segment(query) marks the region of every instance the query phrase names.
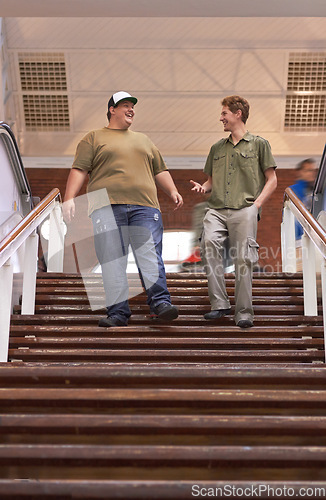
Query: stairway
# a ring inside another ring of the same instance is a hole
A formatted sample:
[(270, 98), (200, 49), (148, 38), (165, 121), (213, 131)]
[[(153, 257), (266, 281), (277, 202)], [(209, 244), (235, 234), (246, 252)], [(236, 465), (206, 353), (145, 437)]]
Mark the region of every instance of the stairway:
[[(50, 362), (94, 361), (99, 362), (191, 362), (227, 363), (270, 362), (304, 363), (323, 362), (323, 329), (321, 305), (318, 317), (304, 317), (302, 275), (254, 275), (253, 289), (255, 316), (255, 327), (246, 331), (235, 326), (232, 314), (216, 322), (208, 322), (203, 319), (203, 314), (210, 310), (207, 289), (207, 281), (203, 274), (176, 273), (168, 275), (168, 286), (174, 304), (179, 307), (180, 317), (170, 325), (165, 325), (150, 318), (144, 293), (131, 299), (133, 314), (127, 328), (116, 328), (104, 329), (97, 326), (99, 318), (106, 314), (104, 310), (91, 311), (83, 280), (79, 275), (44, 274), (38, 278), (35, 316), (19, 316), (20, 306), (16, 307), (12, 322), (9, 356), (11, 360)], [(94, 295), (101, 293), (101, 277), (85, 277)], [(227, 275), (227, 289), (232, 302), (234, 295), (234, 276)], [(131, 290), (135, 289), (138, 281), (132, 276), (129, 283)]]
[[(91, 311), (82, 278), (78, 275), (42, 274), (38, 276), (35, 316), (20, 316), (20, 306), (16, 306), (12, 320), (9, 354), (10, 363), (0, 365), (0, 498), (77, 499), (175, 499), (214, 496), (236, 498), (245, 491), (248, 498), (271, 498), (271, 487), (278, 498), (289, 498), (292, 492), (316, 498), (318, 491), (326, 490), (326, 400), (322, 306), (317, 317), (304, 317), (303, 311), (302, 275), (273, 275), (255, 274), (253, 282), (255, 326), (247, 331), (236, 327), (232, 315), (215, 322), (206, 322), (202, 316), (209, 308), (206, 279), (203, 274), (180, 273), (168, 274), (168, 286), (175, 304), (179, 307), (180, 317), (170, 325), (150, 318), (143, 293), (130, 300), (133, 313), (128, 327), (102, 329), (96, 324), (105, 311)], [(90, 275), (87, 282), (95, 294), (100, 291), (100, 277)], [(233, 275), (227, 275), (227, 287), (232, 303), (234, 292)], [(130, 289), (137, 283), (130, 277)]]

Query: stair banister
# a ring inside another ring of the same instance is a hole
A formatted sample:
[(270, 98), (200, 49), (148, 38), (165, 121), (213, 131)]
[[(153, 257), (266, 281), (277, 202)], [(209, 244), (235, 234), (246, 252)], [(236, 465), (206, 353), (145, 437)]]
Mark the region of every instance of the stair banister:
[(56, 272), (62, 272), (63, 268), (64, 225), (62, 220), (61, 209), (61, 205), (58, 200), (60, 193), (58, 188), (55, 188), (32, 210), (20, 221), (0, 243), (0, 288), (2, 292), (2, 298), (0, 302), (0, 362), (7, 361), (9, 340), (10, 320), (12, 309), (13, 267), (13, 260), (17, 254), (23, 250), (24, 254), (23, 282), (22, 299), (22, 314), (34, 314), (35, 304), (35, 295), (38, 253), (38, 238), (37, 229), (46, 218), (50, 215), (50, 235), (49, 246), (51, 250), (51, 271)]
[(290, 188), (286, 188), (284, 196), (283, 217), (281, 228), (282, 256), (282, 270), (285, 272), (296, 272), (295, 231), (295, 219), (299, 222), (303, 228), (304, 232), (302, 239), (302, 264), (303, 278), (304, 300), (304, 314), (307, 316), (316, 316), (318, 313), (317, 300), (317, 273), (319, 270), (316, 266), (316, 248), (320, 257), (321, 263), (320, 270), (322, 289), (323, 319), (324, 329), (324, 346), (326, 346), (326, 231), (306, 208), (301, 201)]
[(292, 212), (297, 220), (302, 226), (305, 232), (313, 242), (323, 257), (326, 258), (326, 232), (323, 228), (314, 217), (306, 208), (298, 197), (294, 193), (291, 188), (286, 188), (284, 196), (284, 205), (288, 207)]

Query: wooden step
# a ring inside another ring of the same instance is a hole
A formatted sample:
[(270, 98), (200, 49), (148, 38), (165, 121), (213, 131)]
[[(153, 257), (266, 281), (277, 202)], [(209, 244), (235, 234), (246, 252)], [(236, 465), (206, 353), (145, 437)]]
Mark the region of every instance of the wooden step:
[[(17, 325), (21, 324), (28, 325), (38, 324), (49, 325), (61, 324), (62, 325), (91, 325), (96, 326), (98, 322), (104, 315), (95, 311), (93, 314), (83, 314), (81, 318), (74, 314), (47, 314), (25, 315), (13, 315), (11, 320), (13, 325)], [(234, 325), (234, 320), (232, 315), (226, 316), (216, 321), (207, 321), (200, 315), (180, 315), (170, 326), (151, 318), (149, 315), (134, 314), (129, 320), (130, 326), (146, 326), (155, 325), (159, 328), (174, 326), (201, 326), (205, 328), (211, 325), (222, 326), (229, 326)], [(312, 325), (319, 326), (323, 324), (322, 316), (307, 316), (291, 314), (287, 314), (281, 315), (277, 314), (273, 315), (267, 315), (261, 310), (261, 314), (257, 314), (254, 319), (255, 326), (267, 326), (269, 325), (278, 326), (286, 324), (290, 326), (297, 325)]]
[(224, 349), (252, 349), (253, 351), (264, 349), (291, 349), (295, 347), (297, 349), (324, 349), (324, 338), (318, 338), (277, 339), (271, 338), (252, 338), (247, 334), (237, 332), (232, 338), (192, 338), (168, 337), (158, 338), (154, 336), (150, 337), (133, 338), (112, 336), (108, 337), (101, 335), (81, 338), (72, 336), (66, 337), (48, 337), (36, 336), (19, 337), (11, 338), (10, 343), (10, 349), (27, 347), (30, 349), (66, 349), (73, 348), (86, 349), (90, 348), (118, 350), (139, 350), (141, 341), (141, 349), (158, 350), (168, 349), (209, 350), (214, 351)]
[(80, 361), (84, 362), (88, 361), (111, 362), (123, 363), (124, 362), (158, 362), (167, 363), (171, 362), (190, 363), (196, 362), (213, 363), (237, 363), (239, 362), (248, 363), (252, 362), (261, 363), (271, 362), (276, 363), (299, 362), (303, 363), (324, 362), (325, 354), (323, 350), (284, 350), (262, 350), (250, 351), (237, 349), (232, 352), (223, 350), (209, 351), (201, 350), (199, 354), (197, 350), (145, 350), (141, 349), (137, 350), (87, 349), (31, 349), (22, 347), (17, 349), (9, 349), (9, 358), (13, 360), (26, 361), (40, 361), (47, 362), (52, 361), (73, 362)]
[[(221, 415), (159, 415), (145, 414), (129, 415), (119, 414), (115, 415), (73, 414), (66, 413), (54, 414), (23, 414), (1, 413), (0, 434), (5, 436), (8, 443), (9, 436), (15, 436), (15, 441), (23, 442), (30, 439), (33, 434), (33, 442), (41, 443), (45, 436), (48, 441), (56, 442), (58, 436), (66, 436), (66, 442), (70, 442), (67, 436), (78, 436), (82, 442), (82, 436), (100, 436), (102, 440), (120, 442), (132, 435), (140, 443), (147, 443), (149, 440), (159, 442), (164, 440), (167, 435), (178, 441), (193, 441), (197, 443), (207, 441), (208, 436), (213, 444), (225, 444), (229, 441), (235, 442), (235, 435), (239, 443), (245, 436), (247, 443), (258, 444), (262, 437), (271, 444), (283, 444), (290, 441), (295, 437), (304, 441), (309, 437), (311, 443), (326, 445), (326, 416), (293, 416), (253, 415), (231, 416), (227, 414)], [(204, 439), (199, 442), (199, 436)]]
[[(65, 297), (86, 296), (87, 292), (83, 285), (66, 287), (63, 283), (61, 286), (42, 286), (38, 285), (36, 292), (36, 299), (40, 295), (46, 296), (51, 295), (59, 295), (63, 296), (63, 292)], [(283, 286), (276, 286), (271, 289), (266, 289), (266, 287), (256, 286), (254, 289), (254, 298), (261, 296), (265, 297), (268, 296), (274, 297), (283, 296), (298, 296), (303, 297), (303, 290), (301, 286), (295, 286), (291, 287)], [(174, 287), (169, 286), (169, 293), (175, 298), (179, 296), (184, 297), (207, 297), (208, 291), (207, 286), (203, 287), (196, 286), (188, 287), (184, 286)], [(103, 287), (95, 286), (86, 290), (92, 290), (92, 294), (103, 294)], [(135, 301), (143, 299), (146, 295), (144, 291), (131, 298), (131, 301)], [(227, 286), (227, 292), (233, 297), (234, 295), (234, 286)], [(139, 292), (139, 288), (130, 288), (130, 290)], [(138, 300), (137, 297), (141, 297)]]
[(233, 481), (209, 480), (167, 480), (163, 481), (155, 480), (95, 480), (87, 481), (82, 479), (76, 480), (48, 480), (44, 479), (36, 480), (29, 479), (12, 481), (0, 479), (0, 488), (2, 499), (6, 500), (31, 498), (35, 499), (54, 498), (58, 500), (66, 500), (67, 498), (82, 499), (151, 500), (183, 500), (193, 498), (204, 498), (208, 495), (222, 498), (223, 496), (231, 498), (239, 497), (245, 493), (248, 499), (250, 494), (254, 495), (263, 500), (271, 499), (271, 494), (281, 500), (288, 500), (290, 495), (294, 497), (309, 495), (311, 499), (321, 495), (325, 496), (326, 488), (326, 482), (321, 480), (312, 482), (308, 480), (289, 481), (285, 483), (280, 481), (241, 481), (237, 480)]
[(271, 326), (257, 325), (247, 331), (240, 329), (234, 324), (220, 326), (216, 323), (207, 322), (203, 334), (201, 326), (172, 324), (168, 325), (152, 323), (148, 325), (139, 326), (130, 324), (126, 327), (117, 327), (105, 328), (99, 327), (94, 323), (87, 325), (25, 324), (23, 322), (11, 325), (10, 338), (30, 336), (35, 337), (50, 337), (54, 336), (59, 339), (62, 337), (77, 336), (80, 338), (86, 336), (109, 338), (127, 338), (134, 337), (141, 341), (142, 338), (151, 337), (158, 339), (167, 337), (191, 339), (194, 338), (214, 338), (225, 339), (239, 337), (246, 338), (248, 333), (251, 338), (299, 338), (299, 339), (308, 337), (317, 338), (323, 338), (324, 333), (322, 325), (312, 325), (308, 322), (304, 324), (292, 325), (284, 324), (284, 320), (282, 325), (276, 326)]
[(255, 468), (272, 468), (281, 469), (285, 466), (305, 469), (323, 466), (326, 460), (326, 447), (260, 446), (253, 447), (241, 446), (154, 446), (132, 446), (114, 445), (110, 446), (76, 445), (63, 446), (57, 445), (0, 445), (0, 465), (5, 466), (19, 466), (24, 461), (28, 461), (29, 466), (52, 465), (80, 467), (81, 466), (94, 467), (98, 466), (131, 467), (190, 467), (228, 468), (233, 467), (250, 469)]
[(114, 363), (20, 363), (0, 363), (0, 387), (44, 387), (95, 387), (127, 387), (202, 388), (256, 388), (305, 389), (324, 390), (326, 386), (326, 369), (324, 364), (316, 366), (306, 365), (294, 367), (290, 364), (286, 365), (280, 365), (232, 364), (218, 365), (201, 363), (181, 364), (133, 363), (118, 364)]
[[(49, 281), (53, 282), (58, 280), (63, 281), (74, 281), (72, 280), (82, 281), (86, 279), (92, 281), (99, 281), (102, 279), (100, 273), (87, 273), (82, 276), (78, 273), (70, 273), (38, 272), (37, 279), (41, 281)], [(259, 281), (270, 282), (272, 287), (272, 283), (285, 281), (290, 283), (295, 282), (302, 283), (303, 279), (303, 273), (261, 273), (253, 272), (253, 281)], [(208, 282), (204, 272), (193, 273), (187, 272), (168, 272), (166, 275), (168, 284), (174, 281), (183, 281), (191, 283), (192, 281), (201, 282)], [(131, 280), (139, 280), (138, 273), (128, 273), (128, 278)], [(234, 280), (234, 273), (225, 273), (225, 280)]]
[[(54, 304), (35, 305), (35, 314), (72, 314), (77, 315), (106, 313), (105, 307), (94, 310), (87, 304)], [(261, 305), (254, 304), (254, 308), (255, 316), (268, 314), (283, 315), (291, 315), (296, 314), (300, 316), (304, 314), (303, 304), (299, 305), (285, 304), (287, 305), (276, 304), (272, 304), (268, 303)], [(178, 308), (180, 316), (195, 315), (201, 316), (210, 311), (211, 309), (208, 304), (199, 305), (191, 304), (187, 305), (181, 304)], [(145, 303), (140, 305), (133, 305), (132, 310), (132, 314), (135, 315), (139, 314), (146, 315), (150, 314), (148, 306)], [(14, 314), (20, 314), (20, 309), (22, 308), (16, 306), (14, 309)], [(321, 305), (320, 307), (320, 314), (321, 312)]]
[[(62, 292), (62, 289), (60, 294), (42, 293), (38, 293), (36, 296), (36, 305), (54, 305), (63, 304), (72, 305), (85, 305), (89, 304), (89, 300), (85, 293), (85, 295)], [(304, 300), (303, 296), (279, 295), (275, 295), (266, 297), (266, 290), (261, 294), (264, 296), (254, 296), (253, 301), (254, 306), (257, 305), (285, 305), (289, 304), (294, 305), (299, 305), (303, 306)], [(206, 309), (210, 310), (210, 307), (208, 295), (186, 295), (180, 296), (179, 294), (173, 297), (173, 305), (180, 305), (184, 307), (189, 305), (194, 306), (205, 305)], [(130, 302), (134, 308), (136, 304), (144, 304), (146, 300), (145, 297), (145, 293), (131, 298)], [(103, 295), (99, 293), (96, 298), (99, 300), (103, 299)], [(230, 296), (231, 303), (234, 303), (234, 297)], [(96, 299), (92, 294), (92, 300)]]
[(111, 412), (115, 409), (124, 408), (124, 410), (136, 408), (157, 410), (169, 408), (169, 411), (175, 410), (192, 413), (199, 410), (206, 411), (213, 409), (218, 412), (243, 408), (270, 414), (283, 409), (290, 411), (294, 408), (303, 410), (308, 409), (311, 413), (326, 409), (326, 391), (320, 390), (288, 390), (254, 389), (238, 391), (237, 389), (202, 389), (134, 388), (130, 389), (116, 388), (82, 388), (0, 388), (0, 407), (2, 412), (15, 408), (30, 408), (41, 404), (43, 408), (91, 408), (95, 406), (99, 408), (108, 408)]

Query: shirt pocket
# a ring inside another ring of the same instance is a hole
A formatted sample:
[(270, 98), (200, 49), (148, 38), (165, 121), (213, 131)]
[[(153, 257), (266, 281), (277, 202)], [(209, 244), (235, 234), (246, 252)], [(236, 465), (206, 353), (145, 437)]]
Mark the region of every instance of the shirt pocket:
[(220, 155), (215, 155), (213, 159), (213, 162), (214, 166), (221, 167), (225, 166), (226, 158), (226, 154), (222, 154)]
[(247, 164), (248, 165), (252, 164), (253, 160), (254, 162), (256, 158), (256, 156), (254, 152), (246, 152), (248, 153), (241, 152), (240, 155), (241, 161), (242, 159), (242, 164), (245, 165)]

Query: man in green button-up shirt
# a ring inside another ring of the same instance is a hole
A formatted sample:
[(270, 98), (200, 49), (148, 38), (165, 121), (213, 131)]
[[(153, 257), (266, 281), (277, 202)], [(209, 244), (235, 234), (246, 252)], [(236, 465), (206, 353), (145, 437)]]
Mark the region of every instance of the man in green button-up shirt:
[(222, 108), (220, 120), (224, 126), (224, 132), (231, 132), (228, 138), (222, 139), (211, 147), (204, 170), (208, 177), (207, 181), (202, 185), (191, 180), (194, 192), (211, 193), (208, 203), (209, 208), (204, 219), (204, 229), (202, 239), (202, 247), (205, 259), (205, 268), (207, 276), (211, 311), (203, 316), (208, 320), (218, 319), (231, 312), (231, 307), (224, 280), (224, 272), (225, 242), (229, 240), (230, 252), (235, 264), (235, 323), (242, 328), (253, 326), (254, 314), (252, 304), (252, 274), (253, 266), (258, 260), (257, 223), (262, 206), (276, 189), (277, 181), (275, 170), (276, 166), (268, 141), (260, 137), (250, 134), (246, 129), (246, 124), (249, 114), (249, 102), (239, 96), (230, 96), (222, 99)]

